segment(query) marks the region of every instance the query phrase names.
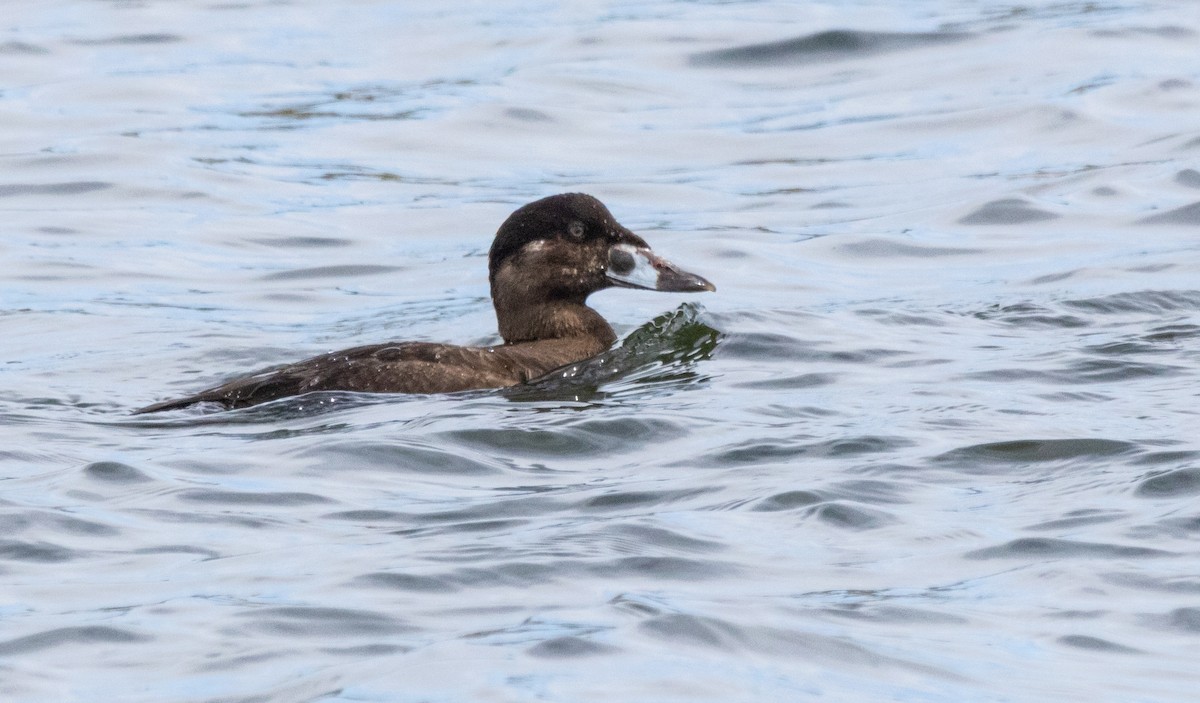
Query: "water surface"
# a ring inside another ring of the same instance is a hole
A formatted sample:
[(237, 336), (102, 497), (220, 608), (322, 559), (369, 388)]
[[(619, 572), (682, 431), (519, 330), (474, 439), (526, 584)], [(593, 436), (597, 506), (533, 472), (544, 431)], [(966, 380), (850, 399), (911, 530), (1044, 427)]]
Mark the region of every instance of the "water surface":
[[(7, 223), (0, 249), (0, 692), (6, 701), (914, 700), (931, 701), (1194, 701), (1200, 636), (1200, 170), (1199, 9), (1188, 3), (704, 3), (304, 3), (132, 2), (23, 4), (0, 30), (0, 205)], [(441, 397), (320, 394), (233, 412), (188, 411), (130, 418), (130, 410), (246, 372), (341, 347), (398, 339), (495, 343), (485, 260), (493, 231), (517, 205), (563, 190), (591, 192), (672, 260), (713, 280), (719, 293), (693, 297), (615, 290), (592, 298), (623, 338), (607, 355), (532, 387)]]

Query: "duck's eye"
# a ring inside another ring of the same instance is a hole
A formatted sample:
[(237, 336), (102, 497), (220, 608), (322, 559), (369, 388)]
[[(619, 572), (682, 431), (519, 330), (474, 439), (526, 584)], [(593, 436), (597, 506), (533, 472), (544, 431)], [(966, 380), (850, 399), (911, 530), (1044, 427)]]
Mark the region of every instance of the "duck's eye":
[(578, 221), (571, 221), (568, 226), (567, 231), (570, 237), (577, 240), (582, 240), (586, 235), (586, 229), (582, 223)]

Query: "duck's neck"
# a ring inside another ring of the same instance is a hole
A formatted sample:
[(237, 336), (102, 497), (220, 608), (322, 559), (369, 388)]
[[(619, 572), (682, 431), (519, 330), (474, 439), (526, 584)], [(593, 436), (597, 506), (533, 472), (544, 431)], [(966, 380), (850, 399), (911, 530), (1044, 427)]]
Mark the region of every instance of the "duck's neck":
[(607, 348), (616, 340), (615, 332), (602, 316), (581, 301), (557, 300), (534, 303), (505, 300), (503, 296), (494, 299), (500, 334), (507, 344), (518, 344), (543, 340), (580, 338), (588, 340), (600, 350)]

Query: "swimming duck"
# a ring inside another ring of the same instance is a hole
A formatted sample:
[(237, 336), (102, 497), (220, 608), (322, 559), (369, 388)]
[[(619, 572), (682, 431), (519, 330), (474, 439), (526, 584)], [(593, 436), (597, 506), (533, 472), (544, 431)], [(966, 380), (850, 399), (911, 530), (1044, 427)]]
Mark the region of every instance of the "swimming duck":
[(617, 222), (600, 200), (578, 192), (551, 196), (520, 207), (501, 224), (489, 252), (489, 283), (503, 345), (474, 347), (425, 342), (394, 342), (375, 344), (329, 353), (233, 380), (187, 397), (156, 403), (137, 410), (136, 414), (176, 409), (203, 402), (214, 402), (233, 409), (314, 391), (344, 391), (390, 393), (438, 393), (512, 386), (534, 380), (558, 368), (593, 357), (612, 345), (617, 337), (605, 319), (585, 303), (590, 294), (613, 286), (675, 292), (715, 291), (715, 287), (704, 278), (682, 270), (654, 253), (644, 240)]

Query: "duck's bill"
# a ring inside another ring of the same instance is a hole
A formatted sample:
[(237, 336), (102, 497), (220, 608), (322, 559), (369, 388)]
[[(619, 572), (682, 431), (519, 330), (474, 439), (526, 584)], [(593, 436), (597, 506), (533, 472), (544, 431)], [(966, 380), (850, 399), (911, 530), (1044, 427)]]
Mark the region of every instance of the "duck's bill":
[(715, 291), (715, 286), (704, 278), (682, 270), (670, 262), (658, 256), (650, 249), (622, 243), (612, 246), (609, 251), (609, 260), (606, 274), (609, 280), (619, 286), (668, 292), (690, 292)]

